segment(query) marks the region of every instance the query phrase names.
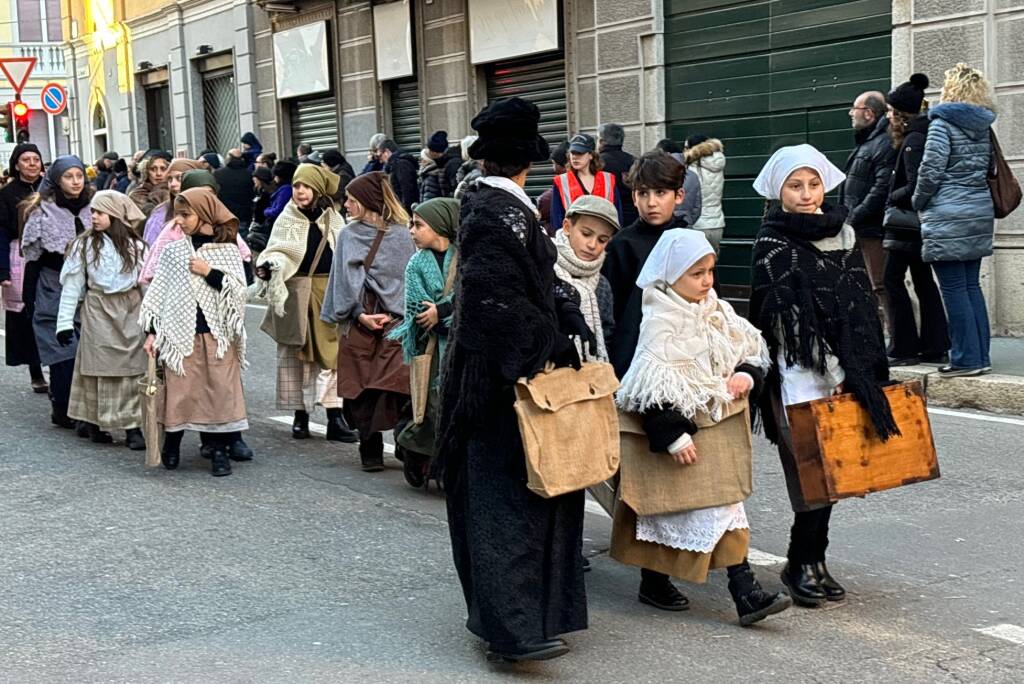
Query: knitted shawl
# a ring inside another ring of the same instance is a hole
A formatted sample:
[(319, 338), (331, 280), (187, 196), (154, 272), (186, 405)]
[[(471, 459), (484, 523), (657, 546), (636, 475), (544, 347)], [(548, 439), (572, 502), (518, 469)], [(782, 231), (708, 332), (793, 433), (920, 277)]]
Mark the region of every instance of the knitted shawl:
[[(75, 216), (70, 210), (60, 207), (54, 201), (41, 201), (35, 209), (26, 217), (21, 242), (22, 253), (26, 262), (38, 260), (44, 251), (53, 252), (63, 255), (67, 247), (77, 234)], [(77, 217), (85, 228), (91, 225), (90, 207), (87, 205), (82, 208)]]
[[(601, 277), (601, 271), (605, 258), (604, 252), (597, 260), (591, 262), (583, 261), (576, 256), (569, 243), (568, 237), (564, 231), (559, 230), (554, 240), (557, 251), (557, 260), (554, 266), (555, 275), (564, 282), (573, 286), (580, 295), (580, 309), (588, 325), (597, 338), (597, 361), (608, 361), (608, 355), (605, 343), (597, 292)], [(577, 339), (576, 344), (582, 359), (584, 354), (583, 343)]]
[[(169, 243), (161, 255), (152, 284), (148, 288), (141, 306), (140, 322), (146, 329), (156, 331), (155, 348), (166, 365), (179, 376), (184, 376), (183, 360), (192, 354), (196, 329), (196, 305), (201, 310), (217, 344), (216, 358), (224, 358), (231, 344), (235, 343), (239, 362), (245, 367), (246, 332), (244, 327), (246, 298), (245, 275), (240, 254), (234, 243), (208, 243), (195, 250), (189, 238)], [(203, 277), (189, 271), (189, 258), (199, 256), (213, 268), (224, 272), (222, 288), (219, 292), (208, 284)]]
[[(860, 250), (855, 248), (822, 251), (813, 243), (837, 236), (844, 227), (845, 209), (825, 206), (822, 214), (788, 213), (773, 205), (766, 214), (753, 246), (753, 270), (750, 319), (762, 332), (767, 342), (773, 365), (766, 382), (777, 388), (781, 382), (778, 367), (780, 353), (787, 366), (799, 365), (825, 375), (828, 354), (834, 355), (845, 372), (844, 389), (853, 394), (870, 416), (877, 433), (883, 440), (900, 433), (881, 387), (888, 381), (888, 365), (877, 307)], [(772, 416), (771, 392), (763, 392), (759, 408), (767, 416)], [(763, 426), (767, 437), (776, 442), (775, 420), (764, 419)]]
[[(274, 223), (266, 248), (259, 255), (260, 264), (267, 262), (271, 264), (272, 275), (269, 281), (258, 280), (250, 288), (250, 294), (253, 298), (266, 300), (273, 309), (276, 316), (280, 317), (284, 315), (284, 307), (288, 293), (285, 283), (296, 274), (306, 252), (310, 221), (299, 209), (293, 200), (290, 200)], [(327, 236), (328, 244), (332, 251), (336, 250), (337, 238), (344, 225), (343, 219), (337, 211), (330, 209), (322, 212), (316, 222), (322, 233)]]
[(617, 394), (617, 402), (624, 411), (642, 413), (651, 408), (670, 407), (691, 420), (699, 413), (706, 413), (717, 423), (733, 399), (727, 389), (727, 381), (739, 365), (748, 364), (767, 372), (771, 364), (768, 347), (760, 332), (749, 322), (735, 313), (731, 305), (719, 299), (713, 289), (700, 303), (689, 302), (661, 283), (644, 288), (639, 342), (632, 361)]
[[(415, 318), (421, 311), (421, 302), (428, 301), (439, 304), (451, 301), (454, 294), (443, 295), (446, 277), (457, 249), (452, 243), (446, 252), (443, 260), (444, 274), (438, 266), (436, 256), (428, 249), (420, 249), (410, 260), (405, 271), (405, 314), (401, 325), (389, 334), (390, 339), (402, 341), (404, 361), (409, 364), (414, 356), (423, 353), (430, 333), (416, 323)], [(443, 359), (448, 336), (438, 335), (438, 357)], [(450, 315), (446, 322), (452, 319)]]

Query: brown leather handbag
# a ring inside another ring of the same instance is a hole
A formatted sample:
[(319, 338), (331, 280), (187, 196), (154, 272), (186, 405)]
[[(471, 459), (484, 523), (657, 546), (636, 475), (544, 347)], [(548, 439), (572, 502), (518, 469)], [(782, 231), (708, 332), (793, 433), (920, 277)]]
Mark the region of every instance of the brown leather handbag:
[(994, 213), (995, 218), (1000, 219), (1004, 218), (1014, 211), (1020, 204), (1022, 200), (1022, 190), (1003, 154), (994, 132), (990, 127), (991, 159), (987, 180), (993, 201)]
[[(338, 395), (344, 399), (356, 399), (364, 390), (375, 389), (408, 395), (410, 390), (410, 379), (409, 368), (404, 362), (402, 346), (399, 342), (387, 339), (387, 334), (402, 323), (402, 317), (396, 316), (384, 329), (377, 331), (368, 330), (356, 320), (351, 322), (346, 333), (339, 340), (337, 371), (338, 377)], [(365, 279), (362, 294), (363, 312), (368, 314), (381, 313), (379, 298), (366, 284)], [(386, 231), (379, 229), (363, 264), (364, 273), (369, 273)]]

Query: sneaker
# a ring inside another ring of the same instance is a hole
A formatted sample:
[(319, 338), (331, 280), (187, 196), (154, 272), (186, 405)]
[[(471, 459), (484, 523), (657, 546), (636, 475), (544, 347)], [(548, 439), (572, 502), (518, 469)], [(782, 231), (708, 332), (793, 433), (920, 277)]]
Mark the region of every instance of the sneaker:
[(971, 377), (980, 375), (987, 372), (985, 367), (967, 368), (958, 368), (951, 365), (947, 365), (939, 368), (938, 373), (943, 377)]

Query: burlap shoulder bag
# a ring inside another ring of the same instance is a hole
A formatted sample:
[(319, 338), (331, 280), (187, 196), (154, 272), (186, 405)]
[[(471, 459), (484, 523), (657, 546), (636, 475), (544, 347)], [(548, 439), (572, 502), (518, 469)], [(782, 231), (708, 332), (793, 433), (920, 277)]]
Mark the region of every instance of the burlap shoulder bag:
[(146, 376), (138, 381), (138, 386), (141, 399), (143, 418), (143, 431), (146, 444), (145, 467), (155, 467), (161, 464), (161, 446), (163, 434), (163, 429), (159, 419), (164, 399), (165, 386), (162, 378), (158, 372), (156, 358), (148, 356), (148, 368)]
[(620, 413), (621, 459), (619, 498), (639, 515), (657, 515), (738, 503), (748, 498), (752, 491), (752, 442), (748, 401), (744, 399), (730, 403), (723, 419), (716, 424), (705, 415), (697, 418), (698, 430), (693, 439), (697, 454), (697, 463), (690, 465), (679, 465), (669, 454), (652, 452), (638, 415)]
[[(433, 357), (437, 347), (437, 333), (430, 332), (428, 342), (424, 354), (412, 357), (410, 368), (410, 390), (413, 413), (413, 422), (418, 425), (423, 423), (426, 414), (427, 400), (430, 388), (430, 373)], [(457, 265), (457, 254), (453, 254), (449, 267), (443, 291), (443, 296), (449, 295), (453, 289)]]
[[(312, 277), (308, 275), (296, 275), (285, 282), (287, 294), (282, 317), (275, 315), (273, 306), (268, 306), (260, 326), (261, 330), (266, 333), (279, 344), (290, 346), (303, 346), (306, 342), (309, 320), (308, 312), (311, 293)], [(325, 231), (312, 261), (312, 268), (316, 268), (328, 243), (327, 233)]]
[(526, 459), (529, 489), (540, 496), (552, 497), (590, 487), (609, 479), (618, 470), (620, 457), (618, 415), (613, 396), (619, 385), (612, 366), (606, 363), (584, 363), (579, 371), (569, 368), (546, 370), (529, 379), (521, 378), (515, 386), (516, 399), (515, 406)]

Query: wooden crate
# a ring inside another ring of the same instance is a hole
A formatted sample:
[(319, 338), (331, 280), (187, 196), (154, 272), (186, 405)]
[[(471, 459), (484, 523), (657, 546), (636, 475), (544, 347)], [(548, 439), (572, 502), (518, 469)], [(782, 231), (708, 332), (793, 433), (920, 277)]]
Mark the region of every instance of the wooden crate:
[(883, 443), (878, 437), (867, 413), (850, 394), (812, 401), (787, 407), (797, 468), (804, 497), (808, 504), (821, 504), (938, 478), (940, 474), (923, 389), (919, 380), (888, 386), (885, 390), (896, 422), (902, 434)]

